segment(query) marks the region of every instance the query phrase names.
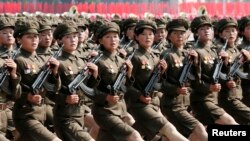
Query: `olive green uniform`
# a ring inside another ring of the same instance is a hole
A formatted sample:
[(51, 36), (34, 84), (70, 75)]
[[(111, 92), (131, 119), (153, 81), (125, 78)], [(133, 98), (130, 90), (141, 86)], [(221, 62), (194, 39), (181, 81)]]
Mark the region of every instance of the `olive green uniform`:
[[(27, 100), (27, 95), (32, 92), (31, 87), (43, 65), (44, 65), (44, 61), (39, 57), (38, 57), (36, 53), (30, 53), (26, 51), (23, 49), (21, 49), (19, 54), (15, 60), (15, 61), (17, 65), (17, 73), (19, 73), (20, 74), (22, 78), (20, 83), (22, 92), (20, 97), (16, 100), (13, 111), (13, 116), (15, 125), (18, 131), (20, 132), (21, 136), (19, 140), (26, 140), (24, 141), (33, 140), (51, 140), (55, 138), (57, 137), (47, 129), (43, 124), (46, 118), (46, 105), (44, 104), (44, 100), (42, 100), (41, 104), (37, 105), (35, 105), (31, 103)], [(52, 84), (56, 84), (58, 81), (58, 79), (52, 76), (49, 76), (48, 82)], [(44, 98), (47, 90), (43, 89), (38, 93)], [(57, 88), (55, 87), (55, 92)]]
[[(44, 123), (47, 128), (53, 131), (53, 108), (55, 104), (56, 94), (56, 93), (47, 92), (45, 95), (44, 102), (44, 103), (46, 106), (46, 119), (45, 123)], [(36, 51), (37, 55), (44, 61), (44, 63), (48, 62), (49, 58), (53, 55), (53, 52), (49, 49), (51, 48), (46, 48), (38, 47)]]
[[(179, 94), (177, 92), (177, 88), (180, 87), (179, 80), (178, 80), (185, 62), (185, 57), (187, 53), (187, 50), (182, 50), (175, 48), (177, 47), (172, 47), (167, 53), (167, 56), (166, 61), (168, 65), (167, 72), (166, 70), (166, 75), (167, 75), (165, 80), (163, 80), (163, 90), (164, 94), (161, 101), (162, 108), (162, 112), (168, 119), (177, 129), (181, 134), (187, 137), (188, 137), (198, 122), (198, 120), (193, 117), (187, 110), (190, 105), (190, 95), (192, 88), (191, 81), (189, 80), (185, 83), (185, 87), (187, 87), (189, 92), (185, 95)], [(195, 68), (195, 66), (192, 66), (190, 72), (192, 74), (194, 74)], [(166, 55), (166, 54), (163, 54), (163, 56)]]
[[(250, 83), (249, 79), (242, 79), (241, 86), (242, 86), (243, 96), (243, 100), (242, 98), (243, 103), (247, 105), (249, 108), (250, 106)], [(247, 49), (247, 47), (249, 51), (250, 43), (249, 41), (244, 41), (244, 39), (242, 44), (237, 47), (240, 49)], [(243, 65), (241, 72), (242, 70), (245, 73), (249, 73), (250, 65), (250, 63), (249, 62), (245, 62)]]
[(132, 88), (128, 90), (127, 95), (129, 98), (128, 102), (129, 106), (129, 111), (135, 119), (136, 121), (134, 125), (134, 126), (141, 134), (142, 135), (147, 137), (147, 139), (152, 139), (159, 131), (168, 121), (166, 119), (160, 112), (160, 100), (158, 96), (159, 92), (156, 91), (148, 95), (152, 98), (152, 102), (150, 104), (146, 104), (140, 101), (139, 98), (144, 92), (144, 90), (150, 79), (154, 69), (157, 65), (159, 61), (159, 54), (157, 55), (152, 51), (150, 52), (146, 51), (143, 47), (139, 47), (136, 51), (131, 61), (132, 61), (133, 67), (133, 75), (135, 79), (135, 80), (134, 84)]
[[(109, 105), (107, 101), (106, 100), (107, 95), (110, 94), (110, 90), (106, 87), (111, 86), (115, 83), (116, 78), (120, 72), (120, 68), (123, 66), (124, 60), (115, 53), (111, 54), (111, 53), (107, 51), (103, 51), (103, 56), (99, 59), (97, 63), (99, 75), (101, 79), (97, 89), (102, 92), (101, 94), (97, 94), (94, 98), (94, 104), (92, 110), (93, 115), (96, 122), (100, 127), (100, 130), (98, 136), (97, 141), (121, 141), (126, 139), (134, 130), (134, 129), (123, 121), (123, 119), (127, 114), (127, 109), (124, 98), (124, 95), (121, 91), (117, 92), (117, 95), (119, 95), (120, 99), (117, 103), (113, 105)], [(129, 78), (126, 80), (127, 84), (132, 83)]]
[[(12, 105), (10, 108), (8, 102), (10, 102), (10, 100), (15, 100), (15, 98), (18, 94), (19, 84), (20, 80), (20, 76), (19, 75), (17, 79), (11, 79), (9, 75), (8, 75), (1, 87), (0, 94), (0, 139), (1, 141), (5, 141), (9, 140), (5, 137), (7, 129), (7, 128), (11, 127), (13, 131), (15, 129), (13, 124), (12, 113)], [(9, 50), (4, 47), (0, 47), (0, 58), (1, 56), (0, 62), (0, 66), (4, 67), (3, 66), (3, 65), (5, 61), (4, 59), (6, 59), (14, 53), (12, 50)]]
[(199, 121), (205, 125), (213, 124), (217, 119), (225, 113), (225, 112), (222, 108), (218, 106), (218, 92), (211, 92), (210, 89), (210, 85), (214, 83), (212, 79), (212, 76), (214, 72), (216, 62), (217, 54), (217, 50), (215, 46), (213, 45), (204, 45), (203, 43), (199, 42), (198, 43), (195, 48), (199, 56), (199, 70), (197, 75), (199, 76), (199, 81), (196, 81), (193, 91), (190, 96), (191, 105), (192, 111), (195, 116)]
[[(242, 95), (241, 80), (238, 76), (234, 76), (232, 79), (236, 82), (236, 87), (231, 89), (231, 90), (227, 88), (226, 83), (228, 81), (222, 81), (222, 88), (219, 95), (219, 105), (235, 119), (238, 123), (243, 124), (249, 124), (250, 120), (250, 108), (245, 105), (242, 101)], [(226, 52), (228, 53), (229, 59), (228, 63), (226, 66), (224, 65), (221, 72), (227, 74), (235, 58), (240, 54), (239, 50), (235, 47), (229, 47), (231, 48), (226, 48)]]
[(75, 92), (79, 97), (79, 101), (78, 104), (73, 104), (73, 105), (66, 103), (66, 99), (67, 95), (71, 95), (68, 89), (68, 86), (78, 73), (83, 69), (85, 65), (84, 61), (75, 55), (63, 51), (61, 55), (58, 59), (60, 62), (60, 66), (58, 72), (62, 80), (61, 87), (56, 103), (54, 113), (54, 118), (56, 130), (57, 135), (63, 140), (71, 141), (78, 140), (84, 141), (88, 141), (93, 138), (84, 130), (84, 121), (85, 107), (84, 102), (83, 100), (84, 96), (83, 92), (79, 89)]

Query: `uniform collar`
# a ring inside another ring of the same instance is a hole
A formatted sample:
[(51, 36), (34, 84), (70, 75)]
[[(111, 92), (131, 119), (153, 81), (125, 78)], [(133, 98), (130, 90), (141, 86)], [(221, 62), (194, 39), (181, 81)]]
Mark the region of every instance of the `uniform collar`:
[(37, 55), (35, 51), (33, 52), (32, 53), (27, 51), (22, 48), (20, 49), (20, 53), (26, 57), (37, 57)]
[(37, 51), (36, 49), (37, 54), (51, 54), (50, 48), (49, 47), (45, 48), (44, 47), (38, 46)]
[(77, 58), (75, 54), (72, 54), (65, 51), (62, 51), (61, 57), (62, 56), (71, 60), (76, 60)]
[(152, 50), (151, 52), (151, 49), (147, 50), (145, 48), (141, 47), (139, 47), (138, 50), (140, 52), (143, 54), (151, 54)]
[(201, 48), (210, 48), (212, 45), (212, 43), (209, 43), (205, 44), (202, 42), (198, 41), (198, 46), (196, 47)]
[(104, 55), (113, 60), (116, 58), (117, 52), (114, 52), (112, 53), (106, 50), (104, 50), (103, 52), (103, 56)]

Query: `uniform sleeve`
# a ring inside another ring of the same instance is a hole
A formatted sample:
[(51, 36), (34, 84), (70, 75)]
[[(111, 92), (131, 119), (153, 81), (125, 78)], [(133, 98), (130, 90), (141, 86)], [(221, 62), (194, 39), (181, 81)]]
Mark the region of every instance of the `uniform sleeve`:
[(13, 79), (11, 77), (10, 81), (11, 79), (11, 84), (12, 96), (14, 97), (12, 97), (14, 101), (17, 97), (20, 97), (21, 93), (21, 89), (20, 84), (21, 78), (20, 74), (17, 73), (17, 78)]
[[(128, 88), (128, 90), (129, 96), (132, 101), (137, 101), (142, 94), (140, 91), (141, 90), (139, 90), (132, 85)], [(131, 60), (132, 63), (134, 67), (133, 66), (132, 76), (138, 75), (139, 59), (138, 57), (134, 56)], [(136, 84), (136, 79), (135, 82)]]
[[(101, 91), (96, 88), (95, 91), (95, 96), (93, 97), (93, 101), (98, 104), (103, 105), (105, 105), (107, 103), (106, 100), (107, 94), (105, 94), (105, 93)], [(99, 83), (101, 81), (101, 77), (100, 77), (104, 67), (103, 68), (99, 60), (98, 62), (97, 62), (97, 63), (99, 75)], [(96, 87), (98, 86), (97, 84)]]
[[(23, 92), (23, 89), (29, 89), (29, 86), (28, 86), (24, 84), (20, 83), (21, 91), (18, 92), (21, 94), (16, 94), (16, 95), (15, 99), (21, 101), (19, 102), (23, 104), (27, 103), (27, 99), (28, 93)], [(25, 66), (24, 61), (20, 58), (16, 58), (15, 61), (17, 65), (17, 74), (20, 74), (20, 77), (23, 77), (25, 75), (24, 72)], [(21, 88), (24, 87), (26, 88)]]

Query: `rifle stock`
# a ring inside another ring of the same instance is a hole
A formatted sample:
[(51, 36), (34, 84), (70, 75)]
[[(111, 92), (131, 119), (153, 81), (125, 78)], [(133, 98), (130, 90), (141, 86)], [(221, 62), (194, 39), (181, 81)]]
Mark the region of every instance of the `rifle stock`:
[[(244, 79), (248, 79), (247, 74), (247, 73), (240, 72), (239, 68), (243, 65), (246, 61), (243, 54), (242, 53), (236, 57), (231, 67), (230, 68), (228, 73), (227, 74), (223, 74), (221, 75), (223, 80), (229, 80), (233, 79), (234, 76), (237, 75), (242, 78)], [(250, 48), (250, 47), (247, 47), (247, 51)]]
[[(126, 64), (123, 64), (120, 70), (120, 72), (116, 79), (115, 83), (111, 86), (112, 85), (108, 85), (107, 87), (110, 91), (111, 94), (115, 95), (120, 89), (125, 78), (127, 74), (127, 68)], [(127, 58), (127, 60), (131, 60), (134, 55), (134, 54), (136, 50), (136, 48), (131, 55)]]
[[(0, 86), (1, 88), (3, 84), (6, 79), (6, 78), (8, 75), (8, 68), (4, 66), (3, 65), (0, 69)], [(13, 53), (10, 57), (10, 58), (14, 60), (19, 52), (21, 48), (21, 46), (14, 52)]]
[[(219, 57), (218, 57), (216, 61), (214, 72), (212, 76), (213, 81), (215, 84), (218, 83), (220, 77), (221, 79), (223, 77), (221, 71), (221, 69), (223, 65), (223, 61), (221, 57)], [(225, 51), (225, 50), (227, 46), (228, 40), (226, 40), (226, 42), (219, 52), (218, 55), (219, 56), (220, 52)]]
[[(52, 70), (51, 72), (51, 67), (48, 65), (47, 64), (50, 59), (48, 59), (48, 60), (42, 68), (38, 75), (36, 79), (33, 83), (31, 87), (33, 94), (35, 94), (39, 93), (39, 92), (44, 84), (44, 83), (49, 75), (50, 73), (51, 75)], [(61, 53), (63, 49), (63, 45), (61, 48), (50, 57), (51, 59), (51, 57), (58, 58), (58, 57)]]
[[(80, 86), (83, 81), (87, 79), (90, 75), (88, 73), (88, 68), (89, 67), (85, 66), (82, 71), (80, 71), (78, 75), (75, 77), (73, 81), (71, 81), (71, 82), (68, 86), (69, 91), (70, 93), (74, 93), (79, 86)], [(95, 57), (89, 62), (94, 63), (95, 63), (101, 58), (103, 54), (101, 52), (99, 55)]]
[[(162, 70), (161, 70), (159, 65), (156, 65), (158, 66), (154, 69), (153, 74), (150, 79), (144, 90), (144, 96), (146, 97), (148, 96), (153, 92), (155, 83), (156, 83), (160, 75)], [(162, 59), (163, 59), (165, 60), (167, 56), (167, 54), (165, 54)]]

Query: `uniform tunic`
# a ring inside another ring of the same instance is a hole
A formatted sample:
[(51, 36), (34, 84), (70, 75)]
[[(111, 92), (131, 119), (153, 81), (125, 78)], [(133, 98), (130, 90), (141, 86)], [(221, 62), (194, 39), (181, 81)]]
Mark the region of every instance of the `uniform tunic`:
[[(188, 137), (198, 122), (198, 120), (193, 117), (187, 110), (190, 104), (190, 94), (192, 89), (191, 88), (191, 82), (193, 82), (188, 79), (188, 80), (184, 86), (188, 88), (188, 92), (186, 95), (178, 94), (177, 92), (177, 88), (181, 86), (180, 85), (178, 80), (185, 62), (184, 62), (187, 51), (183, 49), (184, 50), (177, 49), (176, 47), (172, 47), (167, 53), (166, 61), (168, 65), (167, 72), (166, 70), (166, 75), (167, 75), (165, 80), (163, 80), (163, 90), (164, 94), (161, 103), (162, 101), (162, 110), (163, 114), (165, 114), (168, 119), (177, 129), (180, 133), (187, 137)], [(189, 73), (194, 74), (195, 67), (193, 64)]]
[[(19, 95), (18, 91), (20, 87), (19, 84), (20, 80), (20, 76), (18, 75), (17, 79), (11, 79), (10, 76), (9, 74), (3, 83), (2, 86), (0, 90), (0, 140), (2, 141), (6, 141), (5, 135), (8, 127), (11, 127), (14, 131), (14, 128), (12, 116), (12, 112), (8, 104), (11, 100), (15, 100), (15, 96), (16, 97), (18, 93)], [(4, 47), (0, 47), (0, 65), (2, 68), (5, 61), (4, 59), (6, 59), (10, 57), (14, 52), (13, 50), (8, 49)], [(7, 122), (10, 121), (11, 121), (11, 123)]]
[[(111, 53), (105, 50), (104, 52), (103, 50), (103, 55), (99, 60), (97, 63), (99, 75), (101, 80), (97, 88), (98, 90), (102, 92), (101, 94), (97, 94), (94, 98), (94, 104), (92, 110), (94, 118), (96, 122), (100, 127), (100, 132), (98, 136), (97, 141), (122, 141), (126, 139), (134, 130), (132, 127), (127, 124), (122, 120), (127, 114), (127, 110), (126, 105), (124, 99), (124, 94), (120, 91), (116, 94), (120, 96), (120, 100), (115, 104), (110, 104), (106, 101), (106, 97), (109, 93), (110, 95), (110, 89), (109, 91), (108, 86), (112, 86), (114, 83), (121, 67), (123, 66), (124, 60), (115, 53)], [(127, 85), (131, 81), (127, 79)]]
[(214, 45), (204, 45), (203, 43), (199, 42), (195, 48), (199, 56), (199, 69), (198, 73), (199, 77), (199, 81), (196, 81), (193, 91), (191, 94), (190, 98), (192, 110), (196, 118), (204, 124), (207, 125), (212, 124), (221, 116), (226, 112), (222, 109), (222, 108), (218, 106), (218, 92), (211, 92), (210, 89), (210, 85), (215, 83), (212, 80), (212, 76), (214, 72), (216, 62), (217, 54), (216, 49)]
[(84, 127), (84, 120), (85, 106), (83, 100), (84, 95), (82, 91), (79, 89), (77, 89), (76, 93), (79, 97), (79, 101), (78, 104), (69, 104), (65, 102), (66, 100), (67, 95), (71, 95), (70, 94), (68, 90), (68, 86), (70, 83), (76, 76), (85, 66), (85, 65), (84, 61), (76, 56), (76, 55), (68, 53), (64, 51), (63, 51), (61, 55), (58, 59), (60, 62), (60, 66), (58, 72), (61, 79), (62, 80), (61, 87), (58, 97), (56, 101), (54, 116), (55, 118), (55, 123), (56, 129), (58, 136), (64, 140), (71, 141), (79, 140), (84, 141), (88, 141), (93, 138), (83, 129)]
[[(46, 119), (45, 123), (44, 123), (47, 128), (52, 128), (53, 126), (53, 108), (55, 104), (56, 94), (57, 93), (47, 91), (47, 93), (45, 95), (44, 102), (46, 106)], [(38, 47), (36, 51), (37, 55), (41, 58), (44, 63), (48, 62), (48, 60), (55, 52), (53, 53), (50, 48), (48, 48)], [(49, 129), (52, 130), (54, 129)]]
[[(27, 99), (28, 93), (32, 93), (31, 87), (33, 83), (37, 77), (40, 70), (44, 63), (40, 57), (38, 57), (36, 53), (32, 53), (28, 52), (23, 49), (21, 49), (19, 54), (15, 60), (15, 61), (17, 65), (17, 73), (19, 73), (20, 74), (22, 78), (20, 83), (22, 91), (21, 95), (16, 101), (15, 106), (14, 104), (13, 116), (15, 125), (17, 129), (20, 133), (21, 134), (21, 138), (20, 140), (51, 140), (55, 138), (56, 136), (52, 133), (45, 127), (44, 128), (43, 124), (46, 118), (46, 116), (44, 100), (43, 99), (41, 105), (37, 105), (30, 103)], [(52, 84), (56, 83), (59, 80), (54, 77), (50, 75), (48, 81)], [(47, 90), (43, 89), (42, 89), (39, 93), (44, 99), (46, 91)]]
[(133, 71), (133, 75), (135, 79), (135, 81), (133, 87), (132, 86), (130, 90), (128, 90), (127, 94), (129, 98), (129, 111), (135, 119), (136, 121), (134, 126), (141, 134), (147, 137), (147, 139), (152, 139), (167, 122), (168, 122), (165, 117), (161, 114), (160, 109), (160, 100), (158, 96), (159, 92), (155, 91), (149, 94), (149, 95), (152, 99), (152, 103), (148, 104), (146, 104), (140, 101), (139, 98), (143, 93), (144, 95), (144, 90), (146, 86), (150, 80), (152, 74), (155, 67), (157, 67), (159, 60), (159, 55), (157, 56), (153, 51), (149, 52), (142, 47), (139, 47), (136, 51), (133, 58), (132, 57)]
[[(234, 76), (232, 79), (236, 82), (236, 87), (232, 89), (228, 89), (226, 85), (226, 82), (228, 81), (222, 81), (222, 88), (219, 95), (219, 105), (227, 112), (240, 124), (249, 124), (250, 122), (250, 108), (245, 105), (242, 101), (242, 95), (241, 80), (238, 76)], [(223, 65), (222, 72), (222, 73), (227, 74), (235, 58), (240, 54), (239, 50), (235, 47), (232, 47), (228, 48), (227, 46), (226, 50), (227, 54), (228, 52), (229, 60), (227, 65)]]
[[(247, 105), (249, 108), (250, 106), (250, 83), (249, 79), (242, 79), (241, 86), (242, 86), (243, 94), (243, 100), (242, 98), (243, 103)], [(250, 41), (247, 41), (243, 40), (242, 44), (238, 46), (239, 49), (242, 50), (240, 49), (245, 49), (250, 50)], [(241, 72), (242, 71), (245, 73), (249, 73), (250, 67), (250, 62), (245, 62), (242, 67), (242, 68)]]

